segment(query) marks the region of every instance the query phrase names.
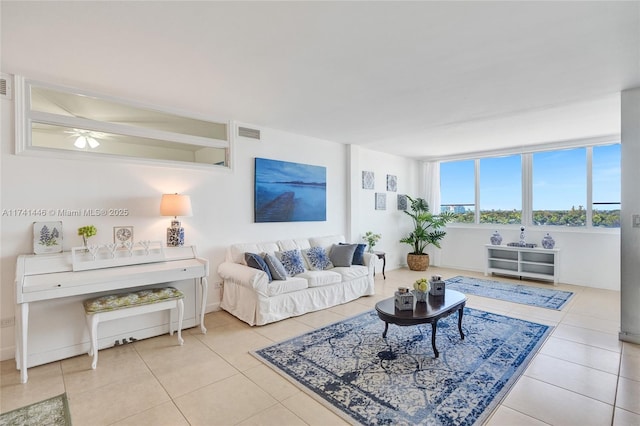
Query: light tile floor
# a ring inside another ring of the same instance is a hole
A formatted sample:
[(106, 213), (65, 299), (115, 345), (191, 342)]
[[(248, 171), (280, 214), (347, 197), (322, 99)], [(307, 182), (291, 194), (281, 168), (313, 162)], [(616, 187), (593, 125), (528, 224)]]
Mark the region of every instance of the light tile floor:
[[(250, 355), (251, 351), (373, 308), (376, 302), (392, 295), (397, 287), (410, 285), (417, 277), (438, 273), (446, 278), (461, 275), (484, 277), (479, 273), (430, 267), (426, 274), (402, 269), (387, 272), (387, 280), (376, 274), (376, 295), (362, 298), (347, 304), (260, 327), (250, 327), (223, 311), (206, 314), (207, 335), (203, 335), (195, 328), (185, 331), (185, 346), (177, 346), (174, 338), (167, 335), (101, 351), (99, 367), (92, 371), (90, 356), (80, 356), (29, 369), (29, 383), (22, 385), (13, 360), (1, 362), (0, 412), (5, 412), (67, 391), (74, 425), (335, 425), (347, 423)], [(473, 296), (469, 297), (468, 306), (555, 326), (554, 331), (524, 373), (489, 419), (486, 425), (640, 425), (640, 346), (619, 342), (620, 292), (565, 285), (555, 287), (572, 291), (576, 294), (561, 312)], [(514, 280), (520, 283), (546, 287), (550, 284)], [(498, 280), (515, 281), (507, 278), (493, 277)]]

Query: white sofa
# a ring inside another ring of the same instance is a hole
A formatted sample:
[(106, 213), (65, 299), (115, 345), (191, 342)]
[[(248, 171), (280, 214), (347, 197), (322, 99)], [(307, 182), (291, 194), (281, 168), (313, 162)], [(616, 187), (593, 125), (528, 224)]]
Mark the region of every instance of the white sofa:
[(262, 270), (247, 266), (244, 253), (269, 254), (297, 249), (301, 251), (314, 247), (323, 247), (328, 254), (333, 246), (347, 242), (343, 236), (336, 235), (315, 238), (283, 240), (275, 242), (234, 244), (227, 249), (225, 261), (218, 266), (218, 273), (223, 280), (223, 295), (220, 307), (250, 325), (261, 325), (352, 301), (362, 296), (374, 294), (374, 278), (375, 254), (363, 253), (363, 265), (340, 266), (322, 270), (307, 270), (294, 276), (288, 276), (282, 281), (274, 280), (270, 282), (267, 273)]

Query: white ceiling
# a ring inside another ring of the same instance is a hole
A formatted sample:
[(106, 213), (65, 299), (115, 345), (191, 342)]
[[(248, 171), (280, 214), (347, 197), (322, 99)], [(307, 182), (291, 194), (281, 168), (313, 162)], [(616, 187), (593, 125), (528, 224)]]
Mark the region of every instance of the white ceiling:
[(620, 133), (620, 90), (640, 86), (640, 2), (397, 2), (150, 2), (2, 2), (2, 71), (68, 79), (70, 84), (92, 84), (94, 89), (118, 87), (120, 81), (127, 80), (126, 92), (112, 94), (173, 105), (182, 109), (329, 140), (415, 158), (427, 158)]

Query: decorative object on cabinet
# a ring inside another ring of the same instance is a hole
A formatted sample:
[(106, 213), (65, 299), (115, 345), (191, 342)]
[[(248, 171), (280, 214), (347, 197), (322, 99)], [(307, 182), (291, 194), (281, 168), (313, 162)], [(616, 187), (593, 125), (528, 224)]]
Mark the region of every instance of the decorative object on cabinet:
[(497, 230), (491, 235), (490, 240), (491, 244), (494, 245), (500, 245), (502, 242), (502, 237)]
[[(133, 243), (128, 241), (121, 243), (111, 243), (100, 245), (90, 245), (82, 247), (75, 247), (71, 249), (73, 271), (79, 271), (100, 268), (157, 262), (163, 261), (165, 257), (162, 241), (142, 241), (137, 243)], [(119, 247), (123, 247), (127, 250), (118, 250)]]
[(270, 222), (326, 221), (326, 167), (259, 158), (255, 158), (254, 207), (254, 219), (255, 223)]
[(114, 226), (113, 231), (114, 243), (122, 243), (128, 241), (133, 242), (134, 238), (134, 226)]
[(387, 191), (394, 192), (398, 191), (397, 190), (397, 176), (393, 175), (387, 175), (386, 178), (387, 187)]
[(414, 227), (410, 234), (399, 241), (408, 244), (412, 247), (413, 251), (407, 254), (407, 264), (411, 270), (419, 271), (423, 271), (427, 269), (429, 265), (429, 256), (425, 251), (428, 246), (432, 244), (440, 249), (440, 242), (447, 233), (441, 229), (453, 218), (453, 213), (449, 212), (444, 212), (439, 215), (430, 214), (428, 203), (422, 198), (413, 198), (406, 196), (410, 202), (410, 210), (405, 210), (404, 213), (411, 217)]
[(375, 193), (375, 209), (378, 210), (386, 210), (386, 193)]
[(525, 228), (523, 225), (520, 229), (520, 237), (519, 244), (521, 247), (525, 247), (526, 246), (525, 235)]
[(374, 172), (370, 171), (362, 171), (362, 188), (365, 189), (374, 189), (375, 185), (375, 177)]
[(171, 227), (167, 228), (167, 246), (171, 247), (182, 246), (184, 245), (184, 229), (181, 224), (177, 219), (178, 216), (188, 217), (192, 216), (192, 209), (190, 196), (186, 195), (181, 195), (177, 194), (163, 194), (160, 206), (160, 212), (162, 216), (173, 216), (174, 218), (171, 223)]
[(398, 194), (397, 197), (397, 210), (402, 211), (403, 211), (407, 210), (408, 206), (407, 197), (405, 194)]
[(62, 252), (62, 244), (63, 240), (62, 233), (62, 221), (55, 221), (53, 222), (33, 222), (33, 229), (34, 236), (33, 243), (33, 250), (34, 254), (55, 253)]
[(83, 241), (83, 245), (85, 248), (89, 246), (88, 242), (88, 238), (89, 238), (96, 235), (97, 234), (97, 230), (95, 226), (92, 225), (89, 225), (78, 228), (78, 235), (82, 237)]
[(545, 237), (542, 240), (542, 247), (546, 249), (553, 249), (555, 245), (555, 240), (551, 237), (549, 233), (546, 233)]

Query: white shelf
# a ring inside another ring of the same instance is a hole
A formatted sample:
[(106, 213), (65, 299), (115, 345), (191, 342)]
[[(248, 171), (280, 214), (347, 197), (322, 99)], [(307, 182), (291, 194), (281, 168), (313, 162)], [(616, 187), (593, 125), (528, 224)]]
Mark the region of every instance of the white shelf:
[(485, 276), (494, 273), (498, 274), (511, 275), (536, 279), (553, 281), (554, 285), (558, 283), (559, 249), (552, 249), (520, 247), (485, 244), (486, 261), (485, 268)]

